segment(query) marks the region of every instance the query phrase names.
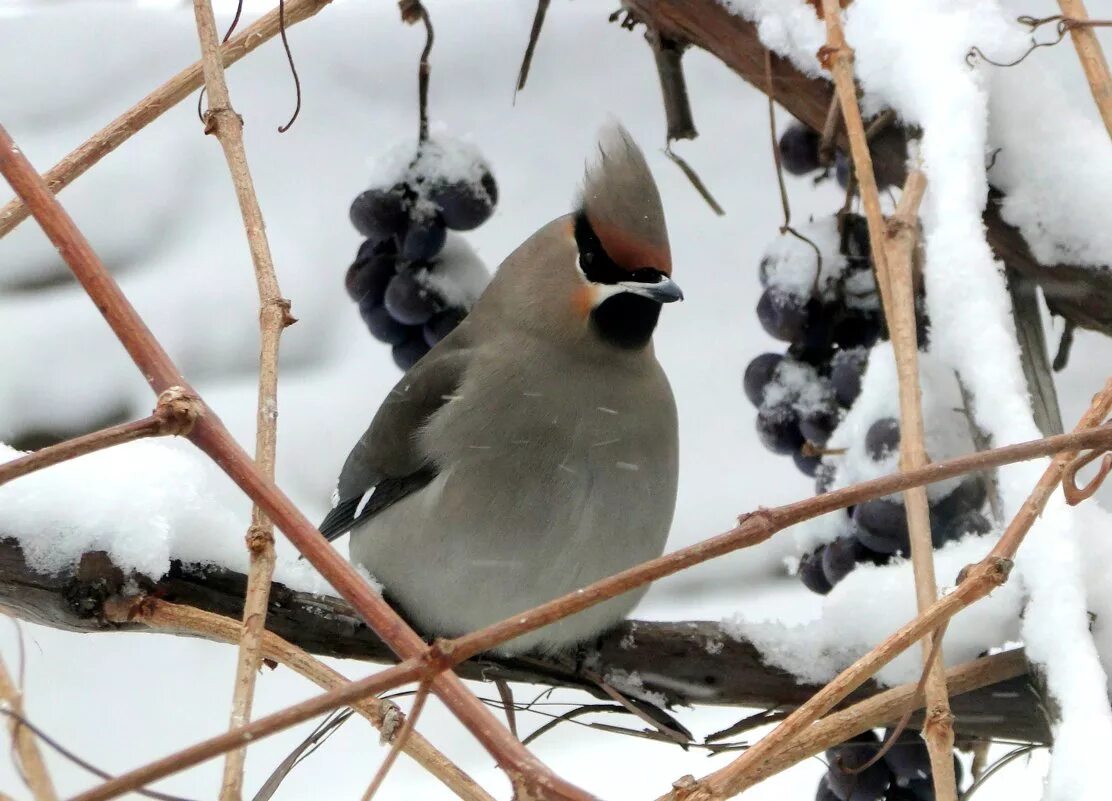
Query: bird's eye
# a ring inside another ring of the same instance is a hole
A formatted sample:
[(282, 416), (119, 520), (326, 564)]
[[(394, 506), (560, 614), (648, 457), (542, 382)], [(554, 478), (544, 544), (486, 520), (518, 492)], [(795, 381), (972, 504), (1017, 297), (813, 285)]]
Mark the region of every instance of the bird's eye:
[(645, 283), (657, 283), (663, 278), (663, 274), (657, 269), (649, 267), (644, 267), (636, 270), (631, 273), (631, 279), (638, 282)]

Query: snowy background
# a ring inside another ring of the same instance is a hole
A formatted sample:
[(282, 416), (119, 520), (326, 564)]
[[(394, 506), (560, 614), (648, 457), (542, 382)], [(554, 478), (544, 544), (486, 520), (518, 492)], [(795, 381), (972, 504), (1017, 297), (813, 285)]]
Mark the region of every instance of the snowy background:
[[(729, 213), (717, 219), (663, 153), (663, 113), (650, 50), (641, 37), (605, 23), (610, 6), (560, 2), (550, 9), (526, 90), (514, 98), (513, 84), (532, 18), (532, 1), (430, 0), (438, 40), (432, 56), (431, 117), (480, 147), (498, 178), (502, 200), (492, 220), (466, 236), (491, 269), (539, 225), (568, 211), (599, 125), (617, 117), (644, 146), (662, 191), (677, 274), (688, 301), (665, 309), (656, 342), (680, 409), (682, 460), (678, 507), (669, 547), (681, 547), (728, 528), (737, 512), (807, 496), (813, 485), (786, 460), (760, 448), (739, 379), (745, 363), (762, 351), (783, 349), (764, 334), (755, 316), (758, 261), (780, 223), (764, 98), (707, 54), (693, 49), (684, 61), (700, 139), (679, 146)], [(278, 481), (312, 518), (323, 514), (339, 465), (398, 375), (386, 347), (370, 339), (341, 283), (360, 238), (347, 221), (347, 206), (365, 186), (376, 156), (416, 132), (415, 72), (424, 34), (398, 23), (395, 3), (338, 2), (289, 32), (303, 87), (302, 115), (287, 134), (275, 132), (293, 110), (293, 89), (280, 45), (273, 40), (228, 72), (233, 102), (246, 121), (247, 147), (283, 291), (300, 321), (282, 337)], [(176, 361), (247, 448), (253, 443), (258, 313), (248, 253), (220, 147), (201, 132), (191, 99), (166, 114), (65, 191), (60, 198)], [(224, 729), (234, 670), (234, 648), (152, 635), (78, 636), (24, 624), (28, 715), (62, 743), (105, 770), (119, 773)], [(182, 3), (0, 3), (0, 120), (41, 170), (198, 55), (192, 11)], [(152, 404), (146, 385), (42, 235), (28, 222), (0, 241), (0, 443), (46, 429), (74, 433), (115, 417), (144, 415)], [(0, 522), (7, 530), (64, 531), (110, 521), (121, 557), (154, 573), (172, 555), (241, 565), (248, 507), (227, 480), (183, 443), (157, 442), (98, 457), (97, 483), (79, 469), (59, 468), (53, 484), (13, 483), (0, 497)], [(859, 569), (825, 601), (785, 575), (784, 559), (797, 553), (796, 538), (786, 535), (654, 586), (636, 614), (657, 619), (731, 619), (752, 637), (763, 632), (790, 664), (794, 645), (841, 659), (875, 642), (909, 615), (913, 605), (907, 568)], [(1054, 122), (1081, 120), (1072, 156), (1034, 162), (1028, 183), (1018, 165), (1028, 140), (1016, 138), (1001, 177), (1026, 204), (1012, 213), (1054, 233), (1078, 221), (1042, 219), (1048, 183), (1075, 179), (1083, 201), (1110, 167), (1107, 139), (1086, 138), (1098, 119), (1074, 53), (1068, 43), (1039, 51), (1020, 68), (991, 75), (990, 143), (1018, 125), (1064, 149)], [(730, 759), (566, 725), (538, 742), (536, 752), (561, 774), (608, 799), (653, 797), (683, 773), (703, 774)], [(384, 752), (370, 726), (355, 720), (284, 782), (276, 798), (358, 797)], [(1112, 365), (1110, 342), (1080, 330), (1069, 367), (1057, 377), (1064, 421), (1070, 428)], [(490, 760), (444, 709), (430, 703), (421, 730), (485, 786), (506, 795), (506, 785)], [(983, 799), (1039, 799), (1045, 758), (1011, 765), (980, 793)], [(749, 791), (754, 798), (811, 798), (824, 765), (814, 759)], [(260, 677), (256, 713), (272, 711), (317, 691), (281, 668)], [(402, 758), (380, 795), (384, 798), (450, 798), (440, 785)], [(306, 733), (297, 729), (261, 743), (249, 752), (247, 786), (250, 793)], [(806, 179), (788, 179), (795, 220), (836, 210), (842, 193)], [(976, 624), (1014, 639), (1020, 588), (1017, 582), (987, 604)], [(159, 786), (193, 799), (214, 797), (221, 763), (214, 761)], [(680, 714), (697, 736), (723, 728), (745, 712), (701, 709)], [(72, 794), (96, 781), (50, 753), (47, 760), (62, 794)], [(1012, 16), (1056, 14), (1056, 3), (1031, 1), (1004, 13), (988, 2), (982, 32)], [(944, 584), (987, 546), (975, 541), (950, 548), (938, 570)], [(1076, 257), (1108, 263), (1107, 224), (1081, 238)], [(7, 760), (0, 760), (0, 788), (20, 800), (28, 795)], [(299, 586), (315, 586), (281, 541), (286, 579)], [(14, 625), (0, 625), (0, 651), (12, 666), (19, 648)], [(879, 79), (876, 91), (891, 100), (923, 98)], [(947, 109), (908, 102), (904, 114), (936, 119)], [(886, 612), (867, 631), (859, 625), (863, 601)], [(1112, 17), (1112, 0), (1089, 0), (1091, 17)], [(42, 539), (39, 558), (61, 560), (58, 541)], [(734, 2), (747, 13), (796, 2)], [(375, 668), (345, 661), (337, 669), (354, 678)], [(948, 195), (925, 208), (936, 216), (956, 200)], [(761, 621), (806, 624), (790, 635)], [(862, 0), (862, 30), (879, 5)], [(935, 224), (943, 248), (954, 230)], [(993, 41), (1014, 49), (1014, 30)], [(874, 41), (873, 64), (890, 57)], [(61, 505), (42, 489), (67, 491)], [(1061, 253), (1049, 236), (1040, 253)], [(1048, 322), (1054, 344), (1061, 322)]]

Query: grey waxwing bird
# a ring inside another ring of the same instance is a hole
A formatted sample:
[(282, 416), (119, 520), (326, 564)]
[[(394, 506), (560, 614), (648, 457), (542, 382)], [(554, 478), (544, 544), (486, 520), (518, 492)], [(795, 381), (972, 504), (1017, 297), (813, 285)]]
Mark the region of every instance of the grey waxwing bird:
[[(384, 584), (384, 593), (422, 633), (453, 637), (485, 626), (663, 553), (673, 515), (677, 490), (678, 436), (674, 397), (650, 341), (663, 303), (683, 299), (671, 277), (671, 256), (660, 197), (643, 155), (625, 130), (617, 126), (603, 132), (598, 158), (588, 167), (578, 210), (544, 225), (506, 259), (464, 321), (407, 372), (393, 389), (346, 460), (338, 482), (335, 507), (320, 527), (330, 540), (351, 529), (350, 557)], [(501, 653), (562, 650), (589, 639), (623, 620), (644, 593), (633, 591), (502, 645)]]

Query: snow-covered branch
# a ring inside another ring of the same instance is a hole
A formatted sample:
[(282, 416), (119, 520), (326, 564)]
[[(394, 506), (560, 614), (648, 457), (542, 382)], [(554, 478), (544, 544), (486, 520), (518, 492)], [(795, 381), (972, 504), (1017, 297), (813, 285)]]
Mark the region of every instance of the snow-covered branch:
[[(586, 663), (574, 656), (546, 661), (479, 656), (460, 664), (457, 672), (467, 679), (511, 681), (578, 689), (604, 697), (583, 670), (619, 681), (625, 688), (637, 683), (645, 693), (670, 705), (707, 705), (791, 709), (807, 700), (819, 688), (799, 681), (788, 672), (763, 663), (756, 645), (725, 633), (718, 623), (705, 621), (660, 622), (628, 621), (598, 641)], [(54, 575), (40, 573), (29, 567), (16, 541), (0, 540), (0, 607), (23, 619), (48, 626), (87, 633), (160, 630), (139, 622), (118, 624), (104, 617), (104, 602), (120, 596), (129, 578), (101, 553), (87, 554), (76, 571)], [(299, 592), (275, 583), (267, 617), (267, 629), (305, 650), (316, 655), (381, 662), (395, 662), (392, 651), (365, 625), (349, 605), (335, 597)], [(1049, 742), (1050, 733), (1018, 652), (976, 679), (977, 688), (952, 697), (957, 732), (971, 737)], [(175, 563), (171, 572), (156, 582), (138, 578), (147, 595), (239, 620), (247, 578), (241, 573), (211, 566), (192, 570)], [(848, 704), (874, 695), (881, 689), (871, 681), (847, 699)], [(891, 712), (891, 721), (900, 718), (902, 707)]]

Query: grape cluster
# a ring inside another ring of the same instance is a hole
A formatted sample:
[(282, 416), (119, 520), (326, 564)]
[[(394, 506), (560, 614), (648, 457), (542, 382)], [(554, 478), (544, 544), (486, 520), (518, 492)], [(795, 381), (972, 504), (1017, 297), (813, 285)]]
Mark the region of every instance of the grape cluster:
[(497, 185), (486, 162), (469, 145), (442, 138), (422, 141), (400, 171), (395, 167), (393, 176), (359, 194), (350, 206), (350, 221), (365, 238), (345, 276), (345, 285), (372, 337), (392, 347), (393, 360), (400, 369), (407, 370), (460, 323), (488, 280), (486, 270), (455, 231), (470, 231), (489, 219), (497, 202)]
[(764, 329), (774, 338), (789, 343), (785, 354), (765, 353), (758, 356), (746, 367), (743, 380), (746, 396), (758, 408), (757, 429), (762, 443), (772, 452), (791, 456), (801, 471), (813, 477), (821, 469), (820, 452), (841, 419), (842, 410), (849, 408), (857, 396), (869, 348), (884, 334), (882, 315), (868, 252), (868, 235), (863, 219), (856, 215), (825, 218), (800, 229), (808, 241), (784, 234), (770, 246), (761, 262), (760, 279), (764, 290), (757, 304), (757, 315)]
[[(767, 248), (760, 265), (761, 296), (755, 311), (766, 333), (789, 344), (785, 353), (762, 353), (747, 365), (743, 380), (746, 396), (758, 408), (756, 425), (761, 444), (774, 453), (791, 456), (798, 469), (815, 479), (816, 492), (826, 492), (834, 481), (836, 459), (847, 457), (841, 450), (826, 451), (832, 434), (860, 397), (863, 377), (872, 348), (887, 337), (880, 296), (876, 284), (867, 223), (859, 214), (842, 213), (817, 220), (781, 236)], [(824, 595), (860, 563), (880, 564), (909, 555), (910, 546), (904, 506), (898, 498), (872, 500), (849, 510), (836, 538), (802, 556), (798, 575), (807, 587)], [(931, 498), (932, 543), (937, 547), (971, 532), (982, 533), (990, 528), (981, 511), (987, 495), (982, 480), (969, 477), (942, 497)], [(819, 169), (818, 135), (802, 126), (791, 126), (780, 140), (781, 162), (790, 173), (805, 174)], [(848, 447), (879, 464), (899, 448), (899, 427), (896, 419), (884, 416), (872, 421), (862, 441)], [(916, 316), (920, 348), (927, 345), (927, 320), (920, 295)]]
[[(931, 775), (931, 766), (927, 746), (916, 731), (903, 730), (880, 759), (875, 759), (883, 745), (896, 733), (890, 728), (884, 732), (883, 739), (872, 731), (867, 731), (826, 751), (827, 771), (820, 781), (816, 795), (816, 801), (934, 801), (935, 797)], [(962, 765), (955, 755), (954, 769), (959, 789), (963, 778)]]

